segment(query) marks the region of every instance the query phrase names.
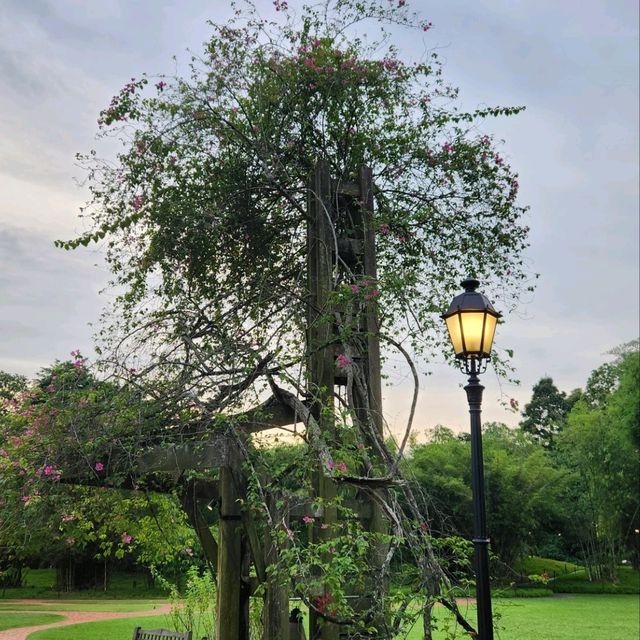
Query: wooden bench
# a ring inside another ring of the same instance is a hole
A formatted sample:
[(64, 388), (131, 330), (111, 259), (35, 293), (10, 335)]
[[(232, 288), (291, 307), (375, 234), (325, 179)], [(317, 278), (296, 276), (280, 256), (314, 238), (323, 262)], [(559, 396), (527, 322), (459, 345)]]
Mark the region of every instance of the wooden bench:
[(177, 632), (162, 628), (151, 630), (146, 630), (139, 627), (135, 627), (133, 635), (133, 640), (163, 640), (167, 639), (176, 640), (192, 640), (192, 631), (181, 632)]

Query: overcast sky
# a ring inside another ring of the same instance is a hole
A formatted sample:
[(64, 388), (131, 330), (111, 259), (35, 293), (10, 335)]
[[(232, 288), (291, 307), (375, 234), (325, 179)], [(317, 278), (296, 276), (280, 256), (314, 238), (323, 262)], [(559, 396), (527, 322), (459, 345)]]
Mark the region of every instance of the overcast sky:
[[(516, 424), (519, 417), (501, 408), (500, 397), (528, 401), (534, 382), (549, 374), (564, 391), (583, 386), (591, 370), (604, 361), (607, 350), (637, 337), (639, 331), (638, 178), (638, 4), (636, 0), (441, 0), (409, 3), (435, 25), (423, 41), (407, 42), (406, 55), (420, 56), (426, 47), (438, 50), (445, 64), (446, 78), (460, 88), (464, 106), (525, 105), (528, 109), (520, 116), (486, 123), (482, 128), (505, 140), (503, 154), (520, 173), (521, 201), (530, 205), (531, 247), (526, 256), (530, 270), (542, 274), (536, 294), (499, 329), (500, 344), (514, 347), (520, 387), (501, 385), (494, 374), (485, 375), (484, 418)], [(92, 354), (92, 327), (109, 296), (97, 294), (109, 277), (94, 250), (66, 252), (53, 248), (53, 239), (68, 238), (83, 228), (76, 215), (84, 197), (73, 155), (93, 148), (98, 113), (133, 75), (171, 73), (177, 68), (185, 70), (186, 48), (198, 51), (210, 32), (206, 20), (225, 21), (229, 3), (216, 0), (0, 0), (0, 369), (31, 375), (77, 348)], [(439, 424), (466, 429), (466, 407), (461, 374), (437, 362), (424, 378), (416, 426), (419, 430)], [(407, 384), (399, 391), (387, 392), (386, 417), (399, 427), (410, 403)], [(275, 15), (270, 0), (256, 2), (266, 16)]]

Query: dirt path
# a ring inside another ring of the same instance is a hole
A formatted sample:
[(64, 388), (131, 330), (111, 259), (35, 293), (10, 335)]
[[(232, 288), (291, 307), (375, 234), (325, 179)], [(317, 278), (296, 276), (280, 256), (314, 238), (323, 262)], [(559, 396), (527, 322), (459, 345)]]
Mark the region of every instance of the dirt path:
[[(52, 623), (34, 626), (9, 629), (0, 632), (0, 640), (26, 640), (29, 634), (35, 631), (50, 628), (70, 625), (85, 622), (89, 622), (122, 618), (160, 615), (169, 613), (170, 609), (170, 604), (161, 604), (152, 609), (130, 612), (110, 612), (98, 611), (94, 612), (86, 611), (81, 612), (48, 610), (42, 613), (49, 613), (61, 615), (66, 619)], [(19, 600), (15, 604), (40, 605), (46, 604), (54, 607), (60, 601), (40, 600)], [(37, 606), (33, 608), (37, 610)]]

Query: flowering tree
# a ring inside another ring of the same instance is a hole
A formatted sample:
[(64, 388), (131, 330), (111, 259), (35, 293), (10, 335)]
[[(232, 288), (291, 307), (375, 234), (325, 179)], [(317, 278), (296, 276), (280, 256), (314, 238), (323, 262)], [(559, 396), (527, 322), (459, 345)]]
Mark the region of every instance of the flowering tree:
[[(68, 591), (76, 586), (76, 565), (86, 564), (88, 559), (101, 561), (104, 567), (101, 585), (107, 589), (111, 561), (129, 557), (148, 567), (153, 566), (168, 573), (191, 563), (195, 538), (177, 501), (169, 496), (144, 491), (144, 485), (132, 491), (105, 491), (107, 468), (112, 466), (107, 483), (117, 487), (125, 477), (109, 461), (115, 449), (120, 456), (127, 443), (116, 439), (132, 435), (117, 425), (139, 415), (143, 408), (138, 395), (134, 397), (112, 383), (95, 380), (79, 351), (73, 351), (73, 361), (58, 363), (43, 372), (32, 385), (21, 384), (4, 398), (0, 410), (0, 485), (2, 489), (0, 500), (0, 578), (19, 587), (22, 567), (33, 561), (48, 561), (57, 567), (57, 588)], [(81, 479), (85, 486), (70, 483), (62, 478), (63, 472), (72, 479)], [(159, 529), (157, 522), (172, 523)]]
[[(417, 384), (414, 356), (429, 358), (440, 352), (443, 336), (438, 315), (462, 277), (471, 272), (482, 279), (505, 310), (514, 307), (527, 279), (522, 257), (528, 229), (521, 223), (525, 209), (517, 204), (518, 180), (489, 137), (479, 130), (483, 117), (515, 114), (520, 108), (491, 107), (469, 113), (456, 108), (457, 91), (445, 83), (436, 54), (414, 61), (403, 60), (388, 28), (428, 39), (432, 24), (406, 9), (405, 2), (330, 0), (294, 11), (282, 0), (274, 2), (278, 20), (263, 20), (248, 5), (228, 24), (212, 25), (213, 35), (200, 56), (193, 55), (190, 76), (130, 79), (98, 119), (102, 136), (116, 136), (125, 146), (114, 161), (101, 160), (95, 151), (78, 159), (87, 167), (91, 197), (83, 211), (92, 229), (77, 239), (58, 243), (68, 249), (95, 242), (103, 245), (120, 295), (100, 334), (104, 365), (144, 399), (144, 411), (111, 422), (103, 440), (80, 440), (96, 461), (114, 447), (138, 449), (159, 441), (204, 440), (217, 431), (229, 434), (243, 453), (249, 478), (246, 498), (278, 550), (272, 569), (285, 575), (294, 590), (325, 623), (323, 637), (333, 637), (339, 624), (361, 633), (377, 625), (377, 637), (392, 637), (411, 615), (410, 599), (424, 595), (425, 637), (430, 637), (430, 608), (437, 597), (455, 609), (447, 594), (447, 579), (431, 546), (425, 514), (399, 473), (398, 458), (359, 414), (354, 399), (367, 382), (358, 369), (359, 344), (353, 328), (359, 316), (377, 308), (376, 338), (402, 354)], [(377, 272), (374, 277), (345, 263), (337, 246), (342, 230), (338, 219), (330, 219), (334, 264), (326, 307), (310, 310), (307, 272), (308, 178), (320, 158), (338, 184), (353, 181), (360, 166), (370, 166), (374, 177), (374, 212), (365, 225), (376, 236)], [(287, 497), (270, 504), (260, 473), (267, 470), (260, 452), (252, 446), (251, 433), (268, 425), (305, 424), (296, 434), (308, 444), (306, 461), (298, 467), (298, 489), (315, 497), (314, 509), (340, 509), (340, 518), (309, 545), (302, 533), (317, 517), (309, 513), (296, 525), (280, 516)], [(310, 471), (381, 502), (389, 531), (367, 532), (336, 495), (329, 503), (315, 491)], [(335, 365), (347, 378), (348, 397), (334, 398), (310, 383), (308, 359), (334, 342), (342, 344)], [(411, 548), (417, 568), (410, 596), (389, 595), (387, 578), (396, 549)], [(339, 327), (323, 344), (309, 343), (309, 312)], [(371, 589), (374, 601), (364, 610), (354, 610), (347, 597), (349, 589)], [(114, 457), (105, 471), (117, 476), (128, 456)], [(371, 548), (386, 549), (369, 580)]]

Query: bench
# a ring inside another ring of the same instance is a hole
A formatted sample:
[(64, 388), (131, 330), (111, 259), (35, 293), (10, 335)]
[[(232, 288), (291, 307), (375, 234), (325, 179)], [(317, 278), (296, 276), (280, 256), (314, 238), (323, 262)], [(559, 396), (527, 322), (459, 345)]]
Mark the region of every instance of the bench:
[(133, 640), (164, 640), (168, 639), (175, 640), (192, 640), (192, 631), (181, 632), (177, 632), (162, 628), (151, 630), (146, 630), (139, 627), (135, 627), (133, 635)]

